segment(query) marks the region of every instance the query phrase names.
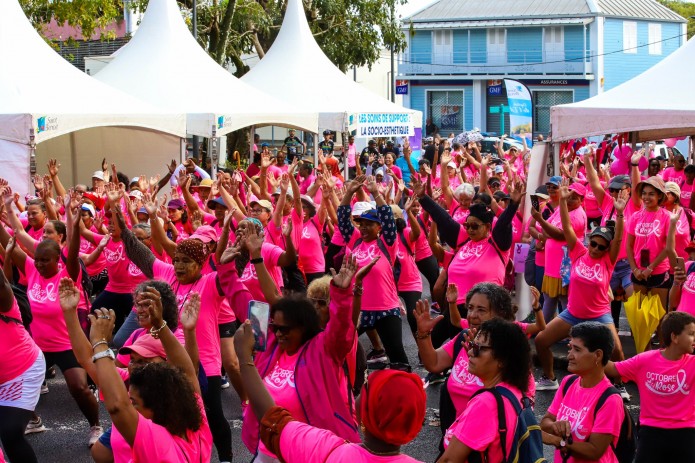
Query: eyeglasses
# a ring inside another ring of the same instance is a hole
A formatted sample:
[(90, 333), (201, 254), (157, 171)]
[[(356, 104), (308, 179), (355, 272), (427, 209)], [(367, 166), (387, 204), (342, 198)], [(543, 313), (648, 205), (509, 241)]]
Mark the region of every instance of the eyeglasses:
[(319, 298), (309, 298), (315, 305), (324, 306), (325, 306), (328, 304), (328, 300), (327, 299)]
[(272, 322), (272, 319), (269, 323), (269, 329), (274, 333), (280, 332), (282, 335), (287, 336), (292, 329), (294, 328), (293, 326), (281, 325), (276, 324)]
[(249, 212), (250, 213), (257, 214), (255, 215), (265, 212), (265, 209), (261, 209), (255, 208), (257, 209), (249, 209), (248, 213)]
[(493, 348), (490, 346), (481, 345), (471, 340), (468, 344), (468, 349), (471, 353), (471, 357), (476, 357), (480, 356), (481, 351), (487, 350), (491, 350)]
[(622, 189), (622, 188), (610, 188), (608, 189), (610, 193), (618, 193), (623, 190)]
[(600, 251), (604, 251), (608, 249), (610, 247), (607, 245), (599, 244), (598, 242), (594, 241), (590, 241), (590, 246), (599, 250)]
[(468, 231), (476, 231), (482, 226), (480, 225), (475, 223), (469, 224), (470, 223), (465, 223), (461, 225)]

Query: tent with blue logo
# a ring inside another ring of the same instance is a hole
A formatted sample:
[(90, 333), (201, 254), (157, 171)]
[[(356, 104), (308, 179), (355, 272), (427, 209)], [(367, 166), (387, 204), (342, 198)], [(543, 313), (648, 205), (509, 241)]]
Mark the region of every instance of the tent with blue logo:
[(129, 175), (136, 175), (140, 172), (129, 172), (127, 166), (162, 171), (164, 160), (179, 157), (181, 137), (185, 135), (185, 121), (183, 115), (159, 109), (97, 81), (80, 71), (57, 54), (35, 30), (23, 12), (17, 0), (2, 0), (0, 6), (0, 128), (0, 176), (8, 180), (13, 190), (23, 195), (33, 191), (30, 178), (33, 164), (38, 173), (45, 173), (48, 157), (56, 157), (62, 166), (61, 175), (68, 184), (89, 183), (93, 172), (101, 168), (101, 159), (105, 157), (118, 162), (123, 171)]

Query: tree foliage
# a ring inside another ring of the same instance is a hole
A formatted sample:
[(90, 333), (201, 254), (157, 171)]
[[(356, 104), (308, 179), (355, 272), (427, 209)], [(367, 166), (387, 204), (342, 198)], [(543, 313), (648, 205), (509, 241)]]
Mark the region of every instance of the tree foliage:
[(687, 27), (687, 38), (690, 39), (695, 33), (695, 20), (690, 17), (695, 15), (695, 3), (691, 2), (686, 2), (674, 0), (658, 0), (658, 2), (688, 20)]
[[(373, 65), (379, 58), (381, 49), (393, 47), (396, 52), (402, 51), (406, 45), (405, 38), (393, 13), (395, 6), (406, 0), (303, 0), (303, 6), (312, 31), (319, 45), (327, 56), (343, 71), (352, 66)], [(198, 39), (202, 47), (219, 63), (224, 65), (231, 64), (238, 78), (249, 70), (248, 66), (242, 61), (242, 55), (255, 53), (262, 57), (272, 44), (279, 30), (288, 0), (197, 0)], [(20, 0), (23, 9), (38, 30), (53, 17), (60, 23), (66, 23), (81, 30), (83, 36), (90, 37), (97, 31), (104, 31), (107, 25), (123, 18), (123, 0)], [(177, 0), (187, 23), (192, 28), (191, 14), (193, 0)], [(129, 5), (142, 11), (146, 8), (148, 0), (131, 0)], [(102, 38), (112, 38), (112, 33), (102, 32)]]

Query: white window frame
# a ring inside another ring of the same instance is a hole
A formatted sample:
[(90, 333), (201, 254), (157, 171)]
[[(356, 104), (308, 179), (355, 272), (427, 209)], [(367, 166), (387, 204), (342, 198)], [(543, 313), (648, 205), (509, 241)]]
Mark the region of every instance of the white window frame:
[(662, 28), (660, 23), (648, 23), (648, 51), (650, 55), (662, 55)]
[(637, 27), (637, 22), (633, 21), (623, 21), (623, 53), (633, 54), (637, 54), (637, 38), (638, 34)]
[(465, 123), (465, 112), (466, 108), (465, 101), (465, 96), (466, 88), (457, 87), (459, 88), (451, 87), (445, 87), (441, 88), (433, 88), (425, 90), (425, 120), (433, 117), (430, 113), (430, 100), (429, 95), (433, 92), (460, 92), (462, 95), (461, 111), (462, 121), (462, 130), (466, 130)]

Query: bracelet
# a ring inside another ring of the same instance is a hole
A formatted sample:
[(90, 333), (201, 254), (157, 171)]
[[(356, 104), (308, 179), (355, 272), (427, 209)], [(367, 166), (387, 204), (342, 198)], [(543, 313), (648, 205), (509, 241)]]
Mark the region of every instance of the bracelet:
[(153, 327), (150, 328), (149, 333), (154, 339), (159, 339), (159, 334), (162, 329), (167, 326), (166, 320), (165, 322), (163, 319), (163, 324), (158, 328), (156, 329)]
[(537, 307), (539, 308), (535, 308), (531, 309), (534, 311), (532, 312), (538, 312), (542, 311), (542, 307)]
[(108, 345), (108, 343), (105, 339), (101, 339), (103, 340), (99, 341), (92, 345), (92, 348), (93, 350), (100, 345)]
[(363, 286), (361, 285), (354, 285), (352, 291), (354, 296), (361, 296), (363, 293)]
[(622, 214), (620, 214), (615, 217), (619, 218), (624, 218), (624, 215)]
[(414, 336), (416, 340), (426, 339), (426, 338), (430, 337), (431, 333), (431, 331), (428, 332), (424, 334), (422, 334), (418, 331), (416, 331), (415, 336)]
[(639, 164), (637, 164), (631, 163), (631, 166), (635, 167), (639, 167)]
[(250, 263), (255, 264), (259, 264), (264, 262), (263, 257), (260, 257), (256, 258), (250, 259)]

